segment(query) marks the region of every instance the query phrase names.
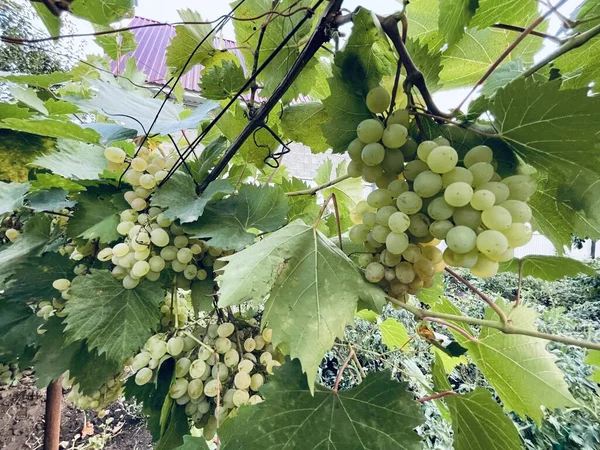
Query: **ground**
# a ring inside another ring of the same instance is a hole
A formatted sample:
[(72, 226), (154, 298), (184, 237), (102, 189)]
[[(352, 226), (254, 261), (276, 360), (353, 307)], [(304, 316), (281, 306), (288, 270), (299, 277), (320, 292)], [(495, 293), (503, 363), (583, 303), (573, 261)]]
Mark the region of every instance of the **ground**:
[[(144, 418), (139, 415), (132, 406), (118, 401), (110, 407), (108, 415), (100, 421), (94, 413), (85, 412), (64, 401), (62, 411), (61, 434), (61, 449), (78, 450), (143, 450), (152, 449), (151, 438), (145, 427)], [(18, 385), (8, 388), (4, 386), (0, 388), (0, 450), (17, 450), (42, 449), (45, 406), (45, 391), (37, 391), (30, 378), (25, 377)], [(87, 434), (84, 438), (81, 434)]]

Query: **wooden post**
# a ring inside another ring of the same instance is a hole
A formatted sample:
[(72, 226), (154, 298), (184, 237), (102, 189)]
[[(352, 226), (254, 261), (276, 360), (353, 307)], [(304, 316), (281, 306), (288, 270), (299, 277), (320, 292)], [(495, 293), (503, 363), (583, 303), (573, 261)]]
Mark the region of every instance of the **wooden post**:
[(61, 417), (62, 391), (61, 376), (47, 387), (47, 392), (45, 418), (44, 450), (59, 450)]

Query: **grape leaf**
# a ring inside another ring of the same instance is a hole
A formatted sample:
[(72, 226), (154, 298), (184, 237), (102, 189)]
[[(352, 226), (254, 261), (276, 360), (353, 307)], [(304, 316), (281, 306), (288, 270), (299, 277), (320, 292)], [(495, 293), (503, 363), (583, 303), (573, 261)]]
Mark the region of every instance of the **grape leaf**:
[(22, 302), (17, 303), (9, 301), (2, 296), (0, 299), (0, 353), (19, 357), (27, 346), (31, 346), (37, 344), (39, 337), (37, 330), (39, 326), (43, 323), (43, 319), (36, 316), (35, 312), (27, 305)]
[(322, 153), (330, 148), (323, 134), (322, 126), (329, 118), (326, 110), (323, 104), (319, 102), (306, 102), (288, 105), (283, 110), (281, 120), (281, 128), (285, 138), (301, 143), (309, 147), (313, 153)]
[(432, 286), (428, 288), (422, 288), (418, 291), (416, 296), (420, 302), (424, 303), (428, 305), (433, 305), (439, 302), (441, 297), (443, 297), (445, 292), (445, 286), (443, 272), (439, 272), (434, 275), (434, 282)]
[[(361, 178), (348, 178), (322, 191), (323, 197), (326, 198), (333, 194), (335, 194), (338, 205), (338, 209), (339, 213), (342, 218), (348, 218), (350, 213), (355, 207), (357, 203), (363, 199), (364, 188)], [(326, 159), (323, 163), (317, 170), (315, 181), (319, 185), (324, 184), (330, 181), (333, 163), (330, 159)], [(336, 168), (336, 177), (340, 177), (346, 175), (347, 171), (347, 161), (342, 161)]]
[(361, 310), (356, 312), (356, 317), (357, 317), (370, 323), (376, 323), (379, 316), (380, 315), (375, 312), (367, 309), (363, 309)]
[(571, 72), (573, 76), (566, 79), (563, 86), (570, 88), (587, 88), (592, 81), (597, 84), (600, 79), (600, 38), (597, 37), (590, 40), (578, 48), (573, 49), (557, 58), (553, 64), (560, 69), (562, 73), (567, 73)]
[(369, 10), (361, 7), (353, 15), (353, 26), (352, 31), (343, 49), (335, 54), (335, 65), (341, 68), (344, 77), (358, 86), (362, 87), (364, 93), (374, 87), (378, 86), (384, 76), (393, 74), (397, 65), (396, 59), (385, 34), (382, 29), (376, 16)]
[[(479, 343), (471, 342), (454, 334), (458, 342), (469, 350), (469, 355), (503, 402), (505, 408), (516, 413), (523, 418), (527, 416), (540, 425), (543, 418), (542, 406), (551, 409), (577, 406), (576, 402), (570, 393), (564, 378), (564, 373), (554, 364), (557, 358), (545, 349), (546, 342), (533, 337), (518, 335), (507, 335), (498, 330), (484, 327), (478, 338)], [(538, 314), (532, 309), (521, 306), (511, 312), (512, 323), (516, 327), (534, 330)], [(500, 298), (497, 302), (498, 306), (507, 313), (513, 309), (512, 304), (506, 304)], [(484, 317), (489, 320), (495, 319), (495, 313), (488, 307)]]
[[(295, 195), (293, 196), (288, 196), (289, 210), (287, 214), (288, 222), (300, 219), (306, 223), (313, 223), (316, 219), (320, 211), (320, 208), (311, 196), (303, 195)], [(294, 177), (290, 180), (283, 180), (281, 186), (284, 192), (289, 193), (309, 189), (310, 187), (307, 183), (297, 178)]]
[[(109, 56), (113, 61), (117, 61), (123, 56), (135, 50), (137, 46), (135, 35), (129, 30), (103, 35), (99, 35), (95, 36), (95, 41), (104, 51), (105, 55)], [(96, 25), (94, 28), (95, 32), (109, 31), (113, 29), (110, 27)]]
[(215, 66), (207, 70), (203, 71), (200, 83), (201, 91), (204, 98), (216, 100), (228, 99), (238, 92), (242, 87), (246, 81), (242, 67), (237, 63), (233, 61), (223, 61), (221, 66)]
[(196, 280), (192, 283), (191, 290), (191, 299), (193, 308), (196, 313), (203, 312), (209, 312), (214, 310), (213, 302), (215, 291), (215, 284), (210, 274), (205, 280)]
[(381, 290), (364, 280), (360, 272), (347, 256), (328, 239), (318, 231), (298, 220), (290, 224), (247, 249), (222, 259), (229, 262), (217, 279), (220, 285), (220, 295), (219, 306), (224, 307), (239, 304), (247, 300), (260, 302), (267, 298), (261, 324), (273, 328), (273, 346), (283, 343), (290, 348), (290, 357), (299, 359), (312, 387), (318, 367), (324, 355), (332, 346), (336, 338), (343, 336), (344, 327), (353, 320), (359, 299), (365, 301), (372, 310), (380, 311), (385, 301)]
[(32, 117), (23, 119), (15, 118), (8, 118), (0, 122), (0, 129), (6, 129), (24, 132), (41, 136), (70, 139), (94, 143), (99, 141), (99, 135), (96, 131), (89, 129), (85, 129), (71, 121), (57, 118)]
[(164, 292), (159, 284), (146, 281), (141, 282), (135, 289), (124, 289), (121, 282), (113, 277), (108, 270), (92, 270), (89, 275), (75, 277), (69, 292), (73, 296), (67, 303), (65, 309), (67, 315), (65, 319), (68, 344), (77, 340), (87, 340), (90, 350), (97, 349), (98, 353), (115, 362), (122, 363), (137, 351), (160, 325), (159, 303), (164, 299)]
[(76, 202), (68, 199), (69, 192), (64, 189), (60, 188), (53, 188), (51, 189), (38, 191), (28, 196), (27, 201), (28, 206), (37, 212), (50, 211), (59, 211), (64, 208), (69, 208), (74, 206)]
[(216, 180), (209, 184), (204, 192), (198, 196), (195, 191), (196, 186), (192, 177), (182, 171), (178, 171), (161, 187), (154, 192), (151, 201), (151, 206), (158, 206), (164, 208), (164, 215), (173, 221), (178, 219), (182, 223), (188, 223), (197, 220), (203, 213), (205, 208), (209, 201), (233, 192), (233, 187), (228, 180)]
[(194, 237), (211, 239), (211, 245), (227, 249), (241, 249), (253, 242), (256, 235), (246, 230), (255, 229), (263, 231), (274, 231), (284, 224), (286, 214), (288, 210), (287, 200), (281, 189), (277, 187), (242, 184), (236, 195), (209, 203), (204, 209), (204, 213), (197, 221), (184, 225), (185, 230)]
[(31, 191), (34, 192), (42, 190), (47, 190), (59, 188), (64, 189), (71, 193), (76, 193), (85, 190), (85, 187), (80, 184), (51, 173), (36, 173), (36, 179), (31, 181)]
[[(475, 26), (481, 28), (486, 28), (496, 23), (507, 23), (513, 25), (527, 27), (538, 17), (538, 4), (537, 0), (478, 0), (479, 6), (471, 22), (471, 26)], [(519, 35), (514, 33), (514, 39)]]
[(600, 383), (600, 350), (588, 350), (588, 353), (585, 359), (585, 363), (594, 366), (594, 370), (590, 378), (591, 380), (597, 382), (595, 383)]
[(131, 16), (136, 2), (135, 0), (76, 0), (70, 7), (70, 11), (76, 16), (97, 24), (107, 25), (109, 24)]
[[(46, 89), (54, 85), (64, 83), (73, 79), (74, 75), (69, 72), (55, 72), (43, 74), (15, 74), (8, 72), (0, 72), (0, 78), (16, 83), (26, 84), (31, 87), (38, 87)], [(3, 104), (3, 108), (7, 107)]]
[(294, 449), (321, 448), (337, 448), (346, 450), (371, 449), (421, 449), (421, 438), (412, 430), (423, 422), (422, 412), (407, 390), (408, 384), (391, 380), (391, 372), (387, 370), (369, 374), (360, 385), (348, 391), (334, 391), (319, 385), (315, 386), (314, 393), (307, 382), (297, 361), (287, 361), (283, 366), (275, 369), (275, 374), (260, 391), (266, 400), (258, 405), (241, 407), (236, 416), (224, 422), (219, 431), (223, 450), (241, 449), (254, 450), (276, 447)]
[(11, 213), (18, 208), (22, 207), (26, 195), (30, 187), (30, 183), (10, 183), (0, 182), (0, 214)]
[(185, 412), (185, 408), (172, 401), (172, 405), (165, 424), (163, 425), (164, 431), (158, 441), (154, 446), (154, 450), (170, 450), (180, 446), (184, 442), (182, 438), (190, 432), (190, 427), (188, 421), (188, 417)]
[(6, 118), (27, 118), (32, 116), (34, 114), (28, 108), (19, 106), (16, 104), (3, 103), (0, 112), (0, 120), (4, 120)]
[(473, 391), (464, 395), (453, 395), (445, 397), (452, 420), (452, 424), (454, 435), (454, 442), (453, 449), (458, 450), (470, 450), (474, 448), (490, 450), (522, 450), (521, 440), (517, 429), (514, 423), (503, 411), (501, 406), (492, 398), (492, 394), (486, 388), (478, 387)]
[(223, 136), (219, 136), (207, 145), (199, 156), (194, 160), (189, 162), (188, 164), (195, 180), (199, 183), (202, 183), (207, 176), (209, 172), (214, 166), (217, 160), (224, 151), (227, 139)]
[(407, 50), (413, 59), (418, 62), (419, 68), (423, 75), (429, 91), (434, 92), (440, 88), (440, 73), (442, 69), (441, 60), (441, 53), (437, 51), (430, 51), (428, 44), (423, 44), (417, 40), (409, 39), (406, 43)]
[(197, 437), (189, 435), (183, 436), (183, 444), (174, 450), (209, 450), (207, 443), (202, 437)]
[(349, 143), (356, 138), (356, 129), (360, 121), (374, 117), (368, 109), (365, 102), (365, 98), (366, 92), (359, 90), (342, 78), (341, 71), (338, 67), (334, 66), (333, 71), (333, 76), (327, 80), (331, 91), (331, 95), (322, 101), (330, 120), (321, 125), (323, 135), (332, 149), (334, 153), (344, 153)]
[(439, 360), (443, 367), (445, 372), (450, 373), (460, 364), (467, 366), (469, 362), (464, 354), (458, 357), (454, 357), (434, 346), (432, 346), (431, 349), (434, 354)]
[(33, 2), (31, 4), (36, 11), (39, 17), (42, 21), (49, 34), (53, 37), (59, 35), (62, 22), (61, 18), (55, 15), (42, 3)]
[(388, 318), (378, 325), (381, 333), (383, 342), (390, 350), (399, 349), (403, 351), (407, 351), (406, 345), (410, 338), (404, 325), (396, 319), (392, 318)]
[(46, 151), (54, 148), (54, 140), (30, 134), (0, 129), (0, 179), (14, 181), (28, 181), (28, 175), (30, 168), (28, 164)]
[(460, 40), (464, 34), (464, 30), (469, 24), (478, 6), (478, 0), (446, 0), (439, 2), (439, 10), (438, 27), (440, 32), (445, 38), (449, 46), (451, 46)]
[(580, 274), (593, 276), (597, 273), (592, 267), (580, 261), (570, 258), (557, 256), (541, 255), (529, 255), (522, 258), (515, 258), (508, 262), (500, 265), (500, 272), (509, 272), (518, 273), (520, 265), (523, 278), (524, 277), (530, 276), (548, 281), (553, 281), (567, 277), (574, 277)]
[(39, 157), (32, 162), (33, 165), (47, 169), (66, 178), (76, 180), (98, 180), (107, 167), (107, 161), (103, 154), (104, 150), (100, 146), (72, 140), (60, 139), (56, 143), (57, 151)]
[(438, 21), (440, 16), (439, 9), (438, 0), (418, 0), (420, 1), (411, 2), (406, 9), (406, 13), (409, 24), (408, 29), (410, 37), (419, 41), (424, 44), (428, 44), (432, 50), (438, 50), (445, 44), (445, 39), (439, 31)]
[(76, 113), (80, 111), (78, 107), (71, 103), (60, 100), (55, 100), (54, 98), (50, 98), (43, 103), (48, 112), (48, 114), (57, 116), (60, 115), (72, 114)]
[(98, 238), (100, 243), (109, 243), (118, 239), (121, 237), (116, 229), (120, 221), (119, 215), (123, 208), (113, 203), (113, 195), (119, 196), (111, 191), (105, 191), (100, 188), (95, 189), (89, 188), (88, 191), (80, 193), (76, 198), (78, 203), (76, 209), (67, 223), (66, 233), (68, 237), (75, 238), (81, 238), (90, 240)]
[(82, 127), (91, 129), (100, 134), (100, 144), (107, 146), (114, 142), (130, 139), (135, 139), (138, 135), (137, 131), (133, 129), (124, 127), (120, 125), (112, 123), (88, 123), (86, 124), (82, 124)]
[[(181, 73), (184, 69), (184, 65), (188, 62), (183, 73), (185, 73), (197, 65), (207, 61), (215, 50), (212, 44), (213, 39), (209, 34), (212, 30), (211, 24), (196, 24), (194, 25), (179, 25), (175, 27), (176, 34), (172, 39), (166, 51), (166, 63), (173, 73)], [(191, 22), (202, 22), (203, 18), (196, 12), (189, 9), (177, 10), (182, 21)]]
[(520, 59), (515, 59), (517, 60), (509, 61), (503, 64), (492, 73), (484, 83), (481, 94), (489, 98), (493, 96), (497, 90), (503, 87), (521, 75), (525, 69), (523, 63)]
[(19, 85), (8, 83), (8, 89), (11, 95), (19, 102), (24, 104), (28, 107), (46, 115), (48, 114), (48, 111), (44, 105), (44, 103), (38, 96), (36, 92), (32, 89)]

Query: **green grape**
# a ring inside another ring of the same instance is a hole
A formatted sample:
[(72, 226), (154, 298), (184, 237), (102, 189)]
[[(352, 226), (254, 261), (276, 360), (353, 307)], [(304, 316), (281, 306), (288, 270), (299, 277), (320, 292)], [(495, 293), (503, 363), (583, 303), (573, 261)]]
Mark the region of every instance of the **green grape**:
[(251, 383), (251, 377), (248, 373), (244, 372), (239, 372), (235, 375), (234, 380), (234, 384), (237, 389), (245, 390), (249, 388)]
[(386, 267), (384, 274), (384, 279), (389, 282), (390, 282), (396, 279), (395, 271), (393, 269)]
[(173, 246), (168, 246), (161, 249), (160, 253), (160, 257), (164, 259), (166, 261), (171, 261), (176, 260), (177, 256), (177, 248)]
[(480, 162), (481, 163), (476, 163), (469, 167), (469, 171), (473, 174), (473, 179), (472, 186), (478, 187), (489, 182), (494, 174), (494, 169), (492, 165), (488, 163)]
[[(249, 373), (251, 373), (254, 368), (254, 363), (248, 359), (244, 359), (238, 363), (238, 371)], [(251, 339), (253, 338), (248, 338)]]
[(383, 174), (383, 169), (380, 165), (378, 166), (369, 166), (363, 165), (362, 176), (364, 180), (370, 183), (375, 183)]
[(389, 124), (385, 129), (382, 136), (382, 141), (384, 145), (388, 148), (398, 148), (405, 144), (407, 139), (408, 134), (408, 130), (403, 125), (397, 124)]
[(435, 273), (435, 267), (432, 262), (425, 258), (421, 258), (414, 263), (413, 267), (415, 272), (420, 279), (423, 280), (429, 279), (433, 277)]
[(481, 225), (481, 217), (482, 213), (476, 210), (469, 205), (455, 209), (452, 219), (455, 225), (463, 225), (475, 230)]
[(409, 161), (406, 165), (403, 173), (406, 180), (411, 181), (415, 180), (416, 177), (421, 173), (429, 170), (429, 166), (424, 162), (420, 160)]
[(132, 223), (137, 221), (138, 213), (132, 209), (128, 209), (121, 212), (120, 217), (121, 222), (132, 222)]
[(513, 223), (523, 223), (530, 222), (532, 217), (532, 212), (530, 207), (524, 202), (517, 200), (507, 200), (499, 205), (510, 212)]
[(510, 192), (509, 199), (514, 200), (519, 200), (525, 202), (527, 202), (537, 189), (537, 184), (535, 180), (526, 175), (516, 175), (505, 178), (501, 182), (508, 186)]
[(150, 269), (148, 262), (144, 261), (137, 261), (133, 266), (131, 269), (131, 273), (135, 276), (138, 277), (142, 277), (146, 275)]
[(143, 367), (143, 368), (139, 370), (136, 374), (135, 379), (135, 383), (140, 386), (147, 384), (152, 378), (153, 374), (153, 373), (151, 369), (147, 367)]
[(409, 284), (415, 279), (416, 275), (413, 266), (410, 262), (406, 261), (401, 261), (395, 268), (395, 275), (399, 281), (405, 284)]
[(509, 247), (503, 254), (494, 257), (490, 256), (489, 258), (493, 260), (494, 261), (501, 263), (503, 262), (507, 262), (513, 259), (514, 255), (514, 249)]
[(220, 381), (215, 379), (210, 379), (204, 386), (204, 393), (206, 397), (208, 397), (212, 398), (216, 397), (221, 390), (221, 385)]
[(480, 278), (488, 278), (495, 275), (498, 271), (499, 263), (488, 258), (484, 255), (480, 254), (477, 263), (470, 268), (472, 274)]
[(482, 190), (477, 190), (474, 193), (470, 203), (473, 208), (477, 210), (482, 211), (490, 208), (495, 205), (496, 199), (494, 193), (488, 190)]
[(397, 233), (402, 233), (407, 230), (410, 224), (410, 220), (409, 216), (402, 212), (396, 211), (388, 217), (387, 225), (391, 230), (392, 232)]
[(439, 193), (442, 188), (442, 179), (440, 175), (431, 171), (424, 171), (417, 175), (414, 181), (413, 186), (413, 191), (421, 197), (426, 198), (432, 197), (438, 193)]
[(377, 179), (375, 183), (378, 188), (384, 189), (388, 188), (389, 184), (398, 179), (398, 175), (393, 173), (385, 172), (384, 170), (384, 173)]
[(372, 212), (368, 212), (363, 215), (363, 225), (370, 229), (372, 229), (377, 223), (377, 217), (376, 213)]
[(179, 378), (174, 381), (171, 385), (169, 391), (169, 396), (174, 399), (177, 399), (188, 393), (187, 392), (188, 388), (188, 383), (187, 379), (183, 378)]
[(427, 159), (427, 163), (432, 171), (440, 174), (447, 173), (454, 169), (458, 161), (458, 155), (455, 149), (449, 146), (441, 145), (431, 151)]
[(485, 190), (492, 192), (494, 195), (495, 200), (495, 204), (500, 204), (504, 202), (508, 199), (509, 194), (509, 190), (507, 186), (500, 182), (491, 181), (481, 185), (477, 187), (476, 191)]
[(500, 206), (494, 206), (482, 212), (482, 220), (484, 225), (489, 229), (494, 230), (501, 231), (507, 229), (511, 225), (512, 221), (511, 215), (508, 210)]
[(386, 248), (390, 253), (398, 255), (402, 254), (406, 249), (409, 243), (408, 236), (404, 233), (396, 233), (392, 232), (387, 235), (385, 240)]
[(426, 163), (429, 156), (432, 151), (437, 147), (438, 147), (438, 144), (434, 141), (427, 140), (420, 143), (417, 148), (417, 154), (420, 160)]
[(197, 399), (201, 397), (203, 395), (204, 391), (204, 384), (202, 380), (198, 379), (192, 379), (188, 384), (187, 391), (187, 395), (192, 399)]
[(413, 263), (415, 262), (422, 257), (422, 253), (421, 249), (418, 245), (414, 244), (409, 244), (406, 249), (402, 254), (403, 258), (408, 261)]
[(465, 206), (470, 202), (473, 195), (473, 190), (471, 186), (464, 182), (456, 182), (449, 185), (446, 189), (444, 193), (444, 198), (447, 203), (452, 206), (457, 207)]
[(370, 193), (367, 197), (367, 202), (371, 207), (376, 208), (381, 208), (384, 206), (389, 206), (392, 202), (392, 197), (390, 191), (386, 189), (376, 189)]
[(359, 139), (363, 142), (367, 144), (374, 143), (378, 142), (383, 137), (384, 128), (382, 124), (379, 120), (373, 119), (366, 119), (359, 124), (357, 128), (357, 135)]
[(372, 262), (373, 262), (373, 255), (369, 253), (361, 253), (358, 257), (358, 263), (359, 267), (363, 268), (365, 267)]
[(225, 381), (228, 378), (229, 374), (229, 370), (227, 366), (222, 362), (217, 362), (212, 368), (211, 375), (213, 379), (217, 379), (221, 381)]
[(386, 148), (384, 157), (381, 163), (382, 168), (387, 172), (393, 174), (397, 174), (401, 173), (404, 169), (404, 165), (405, 161), (404, 156), (400, 150), (391, 148)]
[(367, 244), (365, 244), (365, 248), (368, 248), (367, 245), (373, 247), (373, 251), (374, 251), (382, 246), (382, 243), (378, 242), (373, 236), (373, 234), (372, 232), (368, 234), (367, 239)]
[(231, 349), (232, 345), (232, 343), (229, 339), (220, 337), (215, 340), (214, 345), (215, 350), (220, 354), (224, 354)]
[(385, 226), (388, 226), (388, 222), (391, 215), (397, 212), (397, 210), (395, 206), (385, 206), (376, 211), (378, 212), (376, 214), (378, 224)]
[(398, 210), (408, 215), (414, 214), (421, 210), (423, 204), (422, 200), (420, 196), (414, 192), (409, 191), (403, 193), (398, 197), (396, 202)]
[(365, 276), (368, 281), (372, 283), (376, 283), (382, 280), (384, 276), (385, 271), (385, 267), (381, 264), (376, 262), (373, 262), (366, 267), (365, 272)]
[(461, 254), (467, 253), (475, 248), (477, 236), (475, 232), (471, 228), (459, 225), (454, 227), (450, 230), (448, 232), (445, 239), (448, 246), (454, 253)]
[(352, 160), (348, 165), (347, 170), (348, 175), (354, 178), (357, 178), (362, 176), (363, 174), (363, 170), (364, 166), (361, 162)]
[(234, 394), (232, 399), (235, 406), (239, 407), (247, 403), (248, 403), (250, 396), (247, 390), (236, 390)]
[(354, 226), (350, 229), (348, 234), (350, 241), (356, 244), (361, 244), (365, 242), (368, 234), (370, 230), (365, 226), (361, 224)]
[(159, 272), (163, 270), (166, 264), (165, 265), (165, 260), (159, 256), (152, 256), (148, 261), (149, 267), (151, 271), (155, 272)]
[(360, 162), (361, 160), (361, 155), (362, 151), (366, 144), (356, 137), (352, 142), (348, 145), (347, 150), (349, 156), (353, 161), (357, 161)]
[(181, 378), (187, 375), (188, 374), (191, 363), (190, 359), (189, 359), (185, 357), (178, 359), (175, 365), (175, 374), (177, 378)]
[(377, 242), (381, 244), (385, 243), (388, 235), (391, 231), (387, 226), (377, 225), (373, 230), (371, 233), (373, 237)]
[(275, 360), (272, 360), (268, 362), (266, 366), (266, 370), (269, 375), (273, 375), (274, 373), (273, 371), (274, 367), (282, 366), (280, 362)]
[(134, 289), (139, 284), (140, 280), (139, 278), (135, 279), (128, 275), (123, 278), (122, 282), (122, 286), (126, 289)]
[(437, 221), (449, 219), (453, 215), (455, 208), (447, 203), (443, 197), (437, 197), (430, 202), (427, 208), (428, 215), (433, 219)]
[(372, 113), (377, 114), (384, 112), (389, 106), (391, 101), (391, 97), (387, 90), (383, 87), (379, 86), (370, 90), (367, 95), (366, 100), (366, 104), (368, 108)]
[(169, 242), (169, 236), (167, 232), (163, 229), (162, 228), (158, 228), (153, 230), (150, 234), (151, 242), (155, 245), (159, 247), (165, 247)]
[(148, 163), (142, 158), (138, 157), (131, 159), (131, 168), (134, 170), (138, 172), (142, 172), (147, 169)]
[(131, 365), (134, 371), (137, 371), (148, 365), (149, 362), (151, 358), (150, 352), (144, 351), (135, 356)]
[(251, 338), (247, 338), (244, 342), (244, 349), (246, 352), (250, 352), (254, 351), (256, 347), (256, 343), (254, 339), (250, 337)]
[(177, 248), (181, 249), (187, 246), (189, 242), (189, 240), (187, 236), (182, 235), (180, 236), (176, 236), (173, 240), (173, 245)]
[(251, 389), (256, 392), (260, 389), (264, 383), (264, 378), (261, 374), (257, 373), (251, 376), (251, 378), (250, 389)]
[(165, 341), (159, 339), (155, 339), (151, 344), (148, 349), (153, 359), (159, 359), (163, 357), (167, 352), (167, 345)]
[(437, 248), (433, 246), (425, 246), (422, 250), (422, 256), (430, 261), (435, 264), (440, 263), (442, 260), (442, 252)]
[(378, 165), (383, 161), (385, 154), (385, 148), (381, 144), (377, 143), (366, 144), (361, 153), (361, 160), (365, 165), (370, 167)]
[(235, 329), (235, 327), (233, 323), (231, 323), (227, 322), (220, 325), (219, 326), (217, 330), (217, 335), (220, 337), (225, 338), (230, 336), (234, 333)]
[(459, 254), (453, 253), (453, 257), (454, 259), (455, 265), (466, 268), (471, 268), (477, 263), (480, 253), (476, 248), (464, 254)]
[(380, 262), (389, 267), (395, 267), (402, 259), (402, 255), (400, 254), (394, 254), (390, 252), (386, 249), (386, 250), (382, 251), (380, 255)]
[(530, 241), (532, 236), (532, 232), (530, 228), (525, 224), (521, 223), (513, 223), (506, 229), (501, 232), (507, 238), (509, 247), (520, 247), (526, 244)]
[(484, 230), (477, 237), (477, 247), (480, 252), (487, 256), (494, 256), (496, 257), (502, 255), (508, 248), (509, 244), (507, 239), (501, 232), (493, 230)]
[(178, 261), (183, 264), (187, 264), (188, 263), (192, 260), (193, 256), (192, 252), (189, 248), (185, 247), (186, 248), (180, 248), (177, 252), (177, 261)]
[(364, 214), (373, 210), (373, 208), (364, 200), (362, 200), (357, 203), (355, 207), (355, 211), (360, 215), (364, 215)]
[(443, 253), (443, 259), (446, 264), (452, 266), (457, 266), (459, 265), (456, 260), (456, 256), (454, 252), (449, 248), (446, 248)]
[(203, 359), (197, 359), (193, 361), (192, 362), (189, 368), (189, 374), (191, 378), (202, 378), (203, 375), (207, 369), (207, 365)]
[(409, 190), (409, 186), (406, 180), (398, 179), (391, 182), (388, 186), (387, 190), (388, 189), (392, 195), (393, 198), (396, 198), (401, 194), (408, 191)]
[(183, 350), (184, 342), (182, 338), (180, 337), (171, 337), (167, 342), (167, 351), (170, 355), (174, 356), (178, 356)]
[(118, 164), (122, 164), (125, 160), (126, 154), (121, 148), (115, 147), (107, 147), (104, 152), (104, 155), (108, 161)]
[(118, 233), (124, 236), (128, 234), (131, 229), (134, 225), (134, 223), (132, 222), (126, 221), (128, 222), (121, 222), (117, 225), (117, 229), (116, 229)]
[(442, 136), (439, 136), (433, 139), (433, 141), (437, 143), (440, 146), (451, 146), (451, 142), (449, 140)]
[(260, 362), (262, 365), (266, 365), (268, 362), (272, 360), (272, 354), (268, 352), (264, 352), (266, 353), (261, 354), (260, 358)]
[(473, 174), (467, 169), (463, 167), (456, 167), (448, 172), (442, 175), (443, 188), (446, 188), (450, 185), (456, 182), (463, 182), (469, 185), (471, 185), (473, 181)]
[(407, 293), (408, 287), (408, 285), (399, 281), (400, 280), (395, 280), (390, 283), (390, 290), (393, 295), (401, 295)]
[(477, 163), (491, 163), (493, 158), (493, 152), (488, 146), (482, 145), (471, 148), (465, 155), (464, 160), (464, 167), (468, 168)]
[(425, 215), (421, 213), (418, 213), (410, 216), (410, 224), (408, 229), (409, 233), (416, 237), (420, 237), (419, 238), (427, 236), (429, 233), (429, 228), (430, 222), (429, 218)]
[(401, 151), (405, 159), (405, 161), (410, 161), (414, 159), (417, 152), (417, 149), (418, 145), (416, 141), (410, 137), (408, 137), (406, 143), (402, 146), (401, 146), (399, 150)]
[(395, 124), (399, 124), (407, 128), (409, 124), (409, 113), (407, 109), (397, 109), (390, 114), (387, 119), (387, 125)]

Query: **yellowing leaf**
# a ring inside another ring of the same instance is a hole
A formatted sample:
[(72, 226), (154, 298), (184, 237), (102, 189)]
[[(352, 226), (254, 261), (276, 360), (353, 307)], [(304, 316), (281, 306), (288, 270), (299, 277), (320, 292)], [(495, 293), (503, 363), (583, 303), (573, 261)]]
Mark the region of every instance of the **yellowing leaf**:
[(407, 351), (407, 344), (410, 338), (404, 325), (396, 319), (392, 318), (387, 318), (386, 320), (379, 324), (379, 328), (382, 335), (382, 341), (390, 350), (399, 349), (403, 351)]

